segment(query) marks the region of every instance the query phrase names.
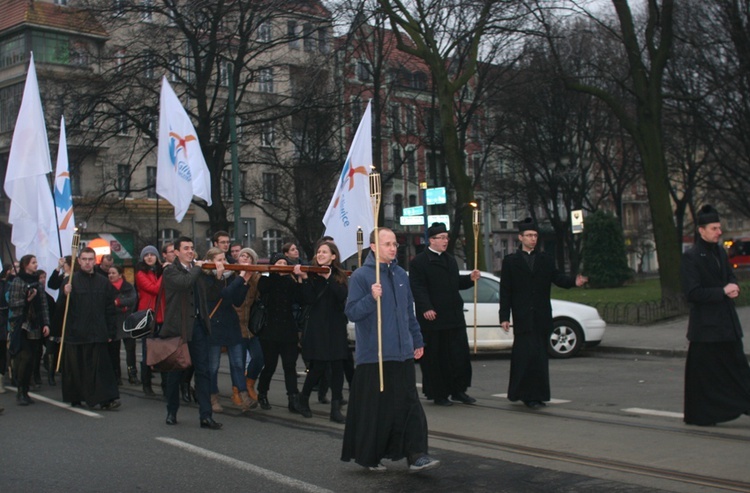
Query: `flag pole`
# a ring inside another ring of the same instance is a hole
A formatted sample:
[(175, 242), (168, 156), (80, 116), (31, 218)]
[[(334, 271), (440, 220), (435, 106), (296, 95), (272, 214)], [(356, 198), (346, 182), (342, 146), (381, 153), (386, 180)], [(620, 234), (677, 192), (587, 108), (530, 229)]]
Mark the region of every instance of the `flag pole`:
[(62, 242), (60, 232), (60, 227), (59, 219), (57, 211), (57, 206), (55, 194), (56, 186), (56, 176), (53, 175), (52, 182), (52, 192), (53, 206), (55, 218), (55, 223), (57, 227), (55, 229), (57, 234), (58, 244), (60, 255), (60, 257), (63, 257)]
[[(473, 222), (474, 244), (474, 270), (478, 270), (478, 237), (480, 225), (480, 210), (477, 208), (473, 208)], [(474, 282), (474, 349), (474, 354), (477, 354), (477, 306), (478, 284), (478, 278)]]
[(363, 231), (361, 227), (358, 227), (357, 234), (357, 264), (358, 268), (361, 267), (362, 263), (363, 235)]
[[(374, 172), (369, 175), (370, 189), (370, 196), (373, 210), (374, 226), (375, 256), (376, 266), (375, 270), (376, 278), (376, 284), (380, 285), (380, 260), (379, 239), (378, 220), (381, 195), (381, 181), (379, 173)], [(382, 293), (377, 299), (377, 327), (378, 349), (378, 356), (380, 392), (383, 392), (384, 388), (383, 360), (382, 343), (382, 310), (381, 303)]]

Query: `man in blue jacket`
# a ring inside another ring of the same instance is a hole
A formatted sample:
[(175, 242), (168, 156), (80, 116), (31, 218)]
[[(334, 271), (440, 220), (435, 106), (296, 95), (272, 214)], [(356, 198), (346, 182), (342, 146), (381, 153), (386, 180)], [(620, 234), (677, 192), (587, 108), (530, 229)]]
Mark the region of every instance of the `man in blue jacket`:
[[(346, 315), (355, 324), (357, 344), (355, 358), (357, 365), (350, 392), (350, 402), (347, 415), (341, 460), (348, 461), (354, 459), (356, 463), (375, 471), (386, 471), (381, 459), (399, 460), (407, 457), (410, 473), (436, 468), (441, 463), (427, 454), (427, 422), (416, 388), (415, 359), (422, 357), (424, 344), (413, 306), (414, 302), (406, 272), (396, 264), (396, 257), (398, 246), (395, 235), (390, 229), (381, 228), (378, 233), (378, 249), (375, 244), (374, 230), (370, 236), (371, 253), (362, 268), (356, 270), (350, 279)], [(383, 392), (380, 391), (378, 356), (378, 297), (381, 301), (383, 378)], [(376, 268), (380, 268), (380, 283), (376, 283)]]

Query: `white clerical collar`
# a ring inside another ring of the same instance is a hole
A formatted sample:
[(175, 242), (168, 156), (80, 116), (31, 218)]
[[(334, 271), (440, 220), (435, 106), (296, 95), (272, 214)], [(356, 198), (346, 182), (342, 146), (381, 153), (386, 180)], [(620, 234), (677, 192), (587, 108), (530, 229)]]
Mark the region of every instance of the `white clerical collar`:
[(429, 250), (434, 253), (440, 256), (444, 252), (439, 252), (435, 250), (430, 247), (428, 247)]

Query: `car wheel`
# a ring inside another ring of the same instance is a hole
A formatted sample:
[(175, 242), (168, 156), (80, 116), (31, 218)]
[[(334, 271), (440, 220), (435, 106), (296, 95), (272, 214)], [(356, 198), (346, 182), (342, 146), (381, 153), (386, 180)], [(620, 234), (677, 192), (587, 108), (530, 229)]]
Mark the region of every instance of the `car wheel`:
[(561, 359), (573, 357), (581, 350), (585, 342), (581, 325), (571, 319), (563, 318), (553, 320), (553, 329), (549, 337), (548, 354), (553, 358), (557, 358)]

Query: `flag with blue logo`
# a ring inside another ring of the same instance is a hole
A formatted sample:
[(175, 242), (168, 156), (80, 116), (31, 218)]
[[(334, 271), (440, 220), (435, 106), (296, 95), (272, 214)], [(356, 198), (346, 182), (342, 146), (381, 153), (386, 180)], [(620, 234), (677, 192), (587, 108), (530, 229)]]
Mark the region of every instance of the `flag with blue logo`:
[(57, 227), (59, 231), (61, 248), (62, 248), (61, 256), (71, 255), (72, 247), (72, 241), (75, 230), (75, 221), (73, 207), (72, 192), (69, 168), (66, 135), (66, 130), (64, 117), (61, 117), (59, 142), (53, 191), (55, 204), (57, 215)]
[(341, 174), (329, 206), (324, 216), (323, 222), (326, 226), (325, 235), (333, 237), (340, 252), (342, 261), (357, 253), (357, 229), (361, 227), (366, 239), (374, 226), (374, 219), (370, 195), (369, 174), (373, 164), (372, 151), (371, 122), (371, 107), (369, 102), (354, 137)]

